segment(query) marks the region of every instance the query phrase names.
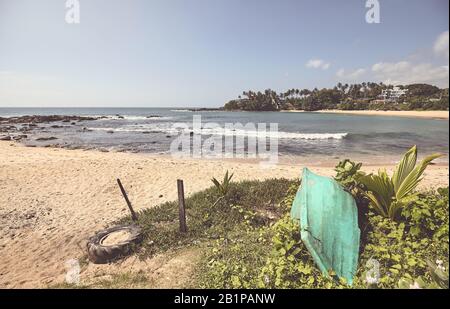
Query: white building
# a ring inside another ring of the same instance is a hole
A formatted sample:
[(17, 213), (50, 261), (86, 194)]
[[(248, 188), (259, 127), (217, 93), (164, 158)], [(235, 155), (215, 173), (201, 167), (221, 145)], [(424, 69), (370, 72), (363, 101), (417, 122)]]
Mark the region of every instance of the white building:
[(396, 86), (391, 89), (382, 90), (382, 94), (379, 96), (386, 102), (397, 102), (401, 96), (406, 94), (408, 90), (406, 89), (400, 89), (400, 87)]

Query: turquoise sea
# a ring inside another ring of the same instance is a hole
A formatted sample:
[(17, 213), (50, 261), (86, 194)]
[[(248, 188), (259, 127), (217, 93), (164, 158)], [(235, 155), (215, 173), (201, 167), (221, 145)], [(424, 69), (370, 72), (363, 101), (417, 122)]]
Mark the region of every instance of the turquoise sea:
[[(206, 111), (198, 112), (173, 108), (0, 108), (0, 117), (27, 115), (62, 115), (107, 116), (104, 119), (82, 122), (72, 126), (51, 127), (53, 124), (42, 124), (45, 128), (35, 134), (46, 137), (52, 136), (58, 139), (46, 142), (70, 147), (103, 148), (113, 150), (156, 153), (167, 153), (174, 137), (179, 133), (174, 127), (174, 123), (185, 123), (192, 126), (193, 115), (201, 115), (202, 124), (209, 122), (215, 122), (223, 128), (226, 123), (240, 123), (244, 125), (248, 123), (278, 123), (279, 151), (281, 155), (292, 155), (313, 157), (317, 155), (324, 156), (349, 157), (353, 155), (364, 156), (388, 156), (401, 154), (413, 145), (418, 145), (421, 154), (440, 152), (448, 155), (449, 141), (449, 120), (422, 119), (386, 116), (371, 116), (318, 113), (239, 112)], [(238, 130), (208, 129), (204, 128), (201, 133), (204, 138), (212, 137), (221, 138), (226, 135), (241, 134), (252, 134), (251, 130)], [(40, 145), (44, 143), (29, 139), (25, 143)], [(449, 161), (445, 156), (444, 161)]]

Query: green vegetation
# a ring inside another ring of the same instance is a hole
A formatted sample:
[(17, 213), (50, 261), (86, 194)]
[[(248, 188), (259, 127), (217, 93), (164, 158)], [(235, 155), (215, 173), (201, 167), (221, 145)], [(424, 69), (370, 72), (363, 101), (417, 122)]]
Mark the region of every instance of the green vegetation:
[[(179, 233), (178, 210), (178, 202), (168, 202), (155, 207), (144, 210), (138, 213), (138, 223), (143, 229), (145, 236), (142, 247), (139, 251), (140, 257), (147, 257), (157, 253), (163, 252), (169, 249), (198, 244), (202, 242), (219, 239), (233, 233), (235, 230), (239, 232), (242, 226), (255, 227), (265, 226), (281, 217), (285, 213), (277, 205), (285, 196), (288, 189), (293, 182), (285, 179), (274, 179), (261, 182), (255, 181), (233, 182), (229, 183), (228, 191), (225, 197), (218, 202), (217, 201), (222, 195), (215, 186), (194, 194), (186, 199), (186, 213), (188, 229), (187, 233)], [(116, 223), (132, 223), (131, 218), (127, 217)]]
[[(200, 249), (202, 256), (194, 271), (190, 286), (205, 288), (427, 288), (448, 287), (449, 244), (449, 210), (448, 187), (433, 191), (413, 192), (426, 164), (416, 165), (416, 149), (412, 148), (405, 156), (390, 181), (394, 187), (401, 188), (406, 178), (415, 179), (408, 187), (408, 202), (397, 209), (395, 220), (380, 214), (376, 204), (367, 197), (368, 186), (358, 180), (366, 176), (361, 170), (361, 165), (345, 159), (337, 165), (335, 179), (357, 200), (361, 238), (359, 266), (352, 287), (332, 273), (330, 279), (322, 275), (314, 263), (300, 237), (298, 222), (292, 220), (288, 214), (300, 182), (281, 179), (273, 179), (262, 181), (231, 182), (231, 176), (226, 174), (223, 183), (216, 180), (211, 188), (197, 193), (186, 199), (188, 232), (184, 234), (179, 232), (177, 202), (171, 202), (139, 212), (139, 223), (145, 231), (145, 239), (142, 246), (137, 252), (139, 257), (144, 258), (169, 251), (192, 246)], [(118, 281), (123, 282), (132, 281), (141, 286), (144, 277), (140, 276)], [(131, 218), (124, 218), (121, 222), (131, 222)]]
[(219, 182), (216, 178), (212, 178), (211, 180), (216, 188), (220, 195), (219, 197), (213, 205), (213, 207), (225, 197), (229, 190), (231, 180), (234, 174), (229, 175), (228, 169), (227, 171), (222, 182)]
[(417, 166), (417, 148), (415, 145), (405, 154), (397, 166), (391, 179), (387, 174), (385, 170), (379, 170), (377, 175), (372, 174), (360, 177), (356, 180), (366, 187), (367, 191), (364, 191), (364, 195), (368, 198), (372, 207), (381, 215), (389, 218), (393, 220), (397, 219), (402, 209), (411, 202), (413, 195), (413, 190), (417, 187), (426, 168), (433, 160), (443, 155), (440, 154), (431, 155), (424, 158)]
[(264, 92), (245, 91), (236, 100), (232, 100), (225, 104), (224, 109), (229, 110), (262, 111), (297, 110), (314, 111), (328, 109), (353, 110), (448, 110), (449, 106), (449, 93), (448, 88), (443, 89), (427, 84), (414, 84), (397, 87), (407, 90), (405, 94), (394, 100), (382, 100), (381, 95), (384, 90), (394, 89), (393, 85), (386, 85), (382, 83), (365, 82), (360, 84), (346, 84), (338, 83), (334, 88), (330, 89), (325, 88), (320, 90), (316, 88), (312, 90), (306, 89), (290, 89), (285, 92), (279, 93), (267, 88)]
[[(411, 287), (437, 287), (437, 284), (422, 284), (426, 282), (436, 282), (436, 272), (431, 270), (427, 261), (439, 261), (440, 288), (448, 275), (448, 213), (448, 187), (434, 192), (427, 192), (416, 194), (414, 200), (403, 209), (401, 214), (402, 220), (397, 222), (381, 216), (369, 205), (367, 212), (367, 222), (362, 230), (361, 249), (358, 271), (352, 288), (404, 288), (407, 281), (411, 283)], [(268, 226), (247, 228), (233, 234), (231, 238), (224, 238), (217, 240), (214, 247), (206, 256), (200, 272), (200, 285), (205, 288), (350, 288), (344, 281), (328, 279), (322, 275), (315, 265), (300, 238), (298, 224), (290, 219), (288, 212), (296, 193), (297, 183), (290, 188), (287, 196), (278, 207), (286, 212), (284, 216), (275, 223)], [(356, 167), (360, 166), (347, 160), (345, 165)], [(353, 172), (358, 173), (358, 168), (354, 168)], [(342, 162), (336, 169), (342, 168)], [(347, 180), (355, 175), (348, 175)], [(350, 187), (355, 183), (348, 182)]]

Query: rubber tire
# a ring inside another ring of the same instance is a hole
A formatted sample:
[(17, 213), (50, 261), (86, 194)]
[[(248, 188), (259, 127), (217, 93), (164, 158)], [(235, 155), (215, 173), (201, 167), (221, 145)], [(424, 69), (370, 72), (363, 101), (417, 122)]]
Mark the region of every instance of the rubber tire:
[[(123, 225), (121, 226), (116, 226), (99, 232), (93, 236), (88, 239), (87, 246), (88, 256), (90, 261), (96, 264), (103, 264), (108, 263), (130, 254), (131, 250), (134, 246), (139, 244), (143, 240), (143, 236), (141, 228), (135, 225)], [(121, 230), (125, 230), (130, 233), (129, 238), (125, 241), (118, 244), (108, 246), (101, 243), (102, 240), (109, 234)]]

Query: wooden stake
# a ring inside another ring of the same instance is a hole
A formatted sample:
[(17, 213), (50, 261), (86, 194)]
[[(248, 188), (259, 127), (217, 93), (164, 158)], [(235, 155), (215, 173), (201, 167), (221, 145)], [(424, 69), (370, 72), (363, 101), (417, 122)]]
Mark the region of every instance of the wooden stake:
[(184, 189), (183, 180), (177, 180), (178, 195), (179, 205), (179, 216), (180, 228), (180, 232), (185, 233), (187, 232), (186, 218), (185, 211), (185, 206)]
[(131, 203), (128, 198), (127, 194), (120, 180), (121, 179), (117, 179), (117, 182), (119, 186), (123, 196), (131, 213), (131, 217), (133, 221), (137, 221), (137, 216), (132, 207)]

